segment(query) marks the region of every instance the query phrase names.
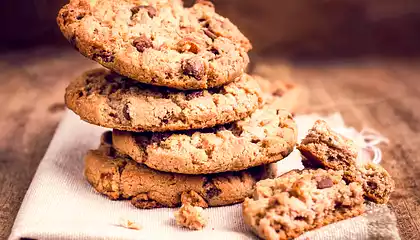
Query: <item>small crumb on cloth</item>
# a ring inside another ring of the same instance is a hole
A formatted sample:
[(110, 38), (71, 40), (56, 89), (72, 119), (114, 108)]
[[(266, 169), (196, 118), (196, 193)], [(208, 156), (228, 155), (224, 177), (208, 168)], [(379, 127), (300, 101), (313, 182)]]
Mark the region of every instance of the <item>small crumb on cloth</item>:
[(137, 223), (133, 221), (123, 218), (121, 218), (119, 222), (119, 226), (129, 229), (137, 230), (141, 230), (142, 229), (141, 226)]
[(192, 230), (200, 230), (204, 228), (207, 223), (207, 219), (203, 215), (203, 209), (202, 207), (192, 206), (192, 205), (187, 203), (187, 204), (182, 205), (180, 209), (174, 213), (175, 219), (177, 224), (180, 226), (191, 229)]

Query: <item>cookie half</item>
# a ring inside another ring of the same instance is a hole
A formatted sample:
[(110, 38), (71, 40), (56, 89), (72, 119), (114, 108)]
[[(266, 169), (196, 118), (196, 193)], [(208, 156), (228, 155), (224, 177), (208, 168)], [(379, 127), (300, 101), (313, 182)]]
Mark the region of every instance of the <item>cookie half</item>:
[(360, 215), (365, 211), (362, 185), (355, 182), (348, 184), (343, 180), (343, 171), (338, 171), (318, 169), (314, 170), (313, 169), (300, 171), (291, 171), (275, 179), (262, 180), (256, 184), (252, 199), (245, 199), (243, 206), (243, 214), (245, 223), (262, 239), (277, 240), (293, 239), (307, 231), (315, 229), (334, 222)]
[(291, 153), (296, 143), (297, 135), (296, 123), (289, 112), (268, 104), (257, 110), (249, 117), (229, 124), (206, 129), (187, 131), (156, 133), (137, 133), (113, 130), (114, 147), (120, 152), (128, 155), (136, 161), (161, 171), (188, 174), (204, 174), (231, 171), (237, 171), (260, 165), (274, 162), (282, 159)]
[(183, 203), (203, 207), (227, 205), (242, 202), (246, 197), (250, 196), (255, 183), (266, 175), (270, 168), (265, 166), (249, 169), (245, 171), (210, 175), (186, 175), (160, 172), (149, 168), (132, 160), (128, 157), (122, 155), (115, 151), (111, 144), (111, 132), (104, 133), (104, 140), (99, 149), (89, 151), (85, 157), (85, 175), (90, 184), (99, 192), (107, 196), (111, 199), (131, 199), (132, 204), (137, 207), (142, 208), (173, 207), (179, 206)]
[(89, 71), (70, 83), (66, 90), (65, 99), (67, 106), (87, 122), (105, 127), (130, 131), (167, 131), (205, 128), (238, 120), (247, 117), (262, 104), (262, 94), (258, 84), (253, 78), (245, 74), (241, 76), (238, 80), (218, 88), (193, 91), (181, 91), (164, 87), (159, 87), (143, 84), (114, 73), (109, 70), (101, 68)]
[(249, 61), (247, 53), (251, 48), (249, 40), (227, 19), (217, 14), (212, 3), (208, 1), (199, 1), (190, 8), (184, 8), (182, 0), (147, 0), (143, 1), (127, 0), (98, 0), (94, 1), (86, 0), (71, 0), (59, 12), (57, 19), (58, 24), (63, 34), (76, 49), (85, 56), (120, 74), (144, 83), (182, 89), (204, 89), (223, 85), (232, 81), (243, 73)]

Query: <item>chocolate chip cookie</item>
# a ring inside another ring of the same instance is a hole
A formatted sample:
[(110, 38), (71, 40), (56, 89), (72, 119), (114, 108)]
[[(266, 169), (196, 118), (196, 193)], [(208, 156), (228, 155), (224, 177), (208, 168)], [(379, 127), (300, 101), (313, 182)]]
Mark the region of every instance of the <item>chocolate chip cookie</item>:
[(245, 223), (250, 226), (255, 233), (260, 237), (264, 239), (275, 240), (283, 240), (295, 238), (307, 231), (335, 222), (362, 214), (365, 208), (364, 205), (363, 190), (360, 183), (354, 182), (347, 184), (343, 179), (343, 171), (339, 171), (318, 169), (314, 170), (292, 171), (274, 179), (263, 180), (257, 183), (253, 195), (252, 199), (246, 198), (243, 204), (243, 214)]
[(378, 164), (371, 163), (363, 164), (358, 164), (357, 159), (358, 151), (353, 141), (335, 132), (329, 127), (325, 121), (318, 120), (310, 130), (306, 137), (302, 141), (298, 148), (305, 158), (303, 162), (306, 167), (313, 168), (321, 168), (337, 170), (343, 170), (345, 174), (344, 178), (350, 182), (360, 182), (364, 189), (366, 198), (376, 203), (384, 203), (388, 202), (389, 198), (395, 187), (395, 182), (386, 170)]
[(212, 3), (208, 1), (199, 1), (190, 8), (184, 8), (182, 0), (146, 0), (142, 1), (128, 0), (98, 0), (94, 1), (86, 0), (71, 0), (59, 12), (57, 19), (58, 24), (63, 34), (74, 47), (85, 56), (120, 74), (144, 83), (182, 89), (204, 89), (220, 86), (230, 82), (243, 73), (249, 61), (247, 53), (251, 48), (249, 40), (227, 19), (217, 14)]
[(243, 74), (238, 80), (218, 88), (204, 90), (186, 91), (181, 91), (164, 87), (159, 87), (143, 84), (114, 73), (109, 70), (101, 68), (89, 71), (70, 83), (66, 90), (65, 99), (67, 106), (87, 122), (105, 127), (130, 131), (161, 131), (194, 129), (212, 127), (218, 124), (224, 124), (247, 117), (262, 104), (262, 94), (258, 84), (249, 75)]
[(265, 166), (258, 167), (239, 172), (224, 173), (211, 175), (188, 175), (160, 172), (149, 168), (132, 160), (128, 157), (121, 154), (114, 150), (112, 146), (112, 137), (110, 132), (106, 132), (103, 136), (101, 146), (96, 150), (89, 151), (85, 157), (85, 175), (90, 184), (99, 192), (107, 196), (111, 199), (131, 199), (131, 203), (139, 208), (177, 207), (182, 203), (202, 207), (227, 205), (242, 202), (244, 198), (250, 196), (253, 188), (256, 182), (266, 175), (270, 168)]
[(128, 155), (136, 161), (144, 164), (151, 168), (161, 171), (188, 174), (205, 174), (229, 171), (237, 171), (260, 165), (279, 161), (292, 152), (297, 140), (297, 130), (295, 122), (290, 113), (267, 104), (253, 113), (250, 117), (228, 124), (206, 129), (188, 131), (157, 133), (137, 133), (113, 130), (114, 147), (120, 152)]

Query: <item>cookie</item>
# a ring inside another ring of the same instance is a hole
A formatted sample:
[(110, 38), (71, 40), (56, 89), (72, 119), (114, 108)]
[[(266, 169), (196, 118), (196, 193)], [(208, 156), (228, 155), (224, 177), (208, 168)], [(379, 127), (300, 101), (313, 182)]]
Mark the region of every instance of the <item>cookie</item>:
[(247, 53), (251, 48), (249, 40), (227, 19), (217, 14), (212, 3), (208, 1), (199, 1), (190, 8), (184, 8), (182, 0), (147, 0), (143, 1), (127, 0), (98, 0), (94, 1), (84, 0), (71, 0), (59, 12), (57, 19), (58, 24), (63, 34), (74, 47), (85, 56), (120, 74), (144, 83), (180, 89), (205, 89), (219, 86), (229, 83), (242, 74), (249, 61)]
[(347, 184), (343, 179), (343, 171), (338, 171), (318, 169), (314, 170), (310, 170), (292, 171), (287, 173), (275, 179), (271, 179), (263, 180), (257, 183), (255, 189), (252, 199), (246, 198), (243, 204), (243, 215), (245, 223), (260, 237), (264, 239), (275, 240), (292, 239), (306, 232), (334, 222), (360, 215), (364, 212), (364, 205), (363, 190), (360, 183), (354, 182)]
[(66, 90), (65, 99), (67, 106), (87, 122), (109, 128), (131, 131), (167, 131), (192, 129), (212, 127), (219, 124), (224, 124), (247, 117), (262, 104), (262, 94), (258, 84), (251, 76), (244, 74), (236, 81), (218, 88), (193, 91), (181, 91), (164, 87), (159, 87), (148, 85), (123, 77), (108, 70), (102, 68), (89, 71), (70, 83)]
[(292, 152), (297, 140), (297, 130), (295, 122), (290, 114), (286, 110), (274, 108), (270, 105), (264, 105), (264, 107), (255, 111), (250, 117), (229, 124), (206, 129), (188, 131), (157, 133), (138, 133), (114, 130), (113, 132), (114, 146), (119, 152), (128, 155), (136, 161), (156, 170), (186, 174), (205, 174), (241, 170), (278, 161), (282, 159)]
[(107, 196), (111, 199), (131, 199), (131, 203), (139, 208), (175, 207), (188, 203), (195, 206), (203, 207), (227, 205), (242, 202), (244, 198), (250, 196), (255, 183), (262, 178), (269, 169), (269, 167), (263, 166), (250, 169), (244, 171), (206, 175), (187, 175), (161, 172), (149, 168), (142, 164), (137, 163), (128, 157), (120, 154), (113, 149), (111, 133), (107, 131), (103, 137), (101, 146), (96, 150), (89, 151), (85, 157), (85, 175), (89, 183), (99, 192)]
[(317, 120), (307, 135), (297, 147), (305, 158), (303, 164), (309, 168), (321, 168), (337, 170), (342, 170), (346, 173), (344, 177), (346, 181), (355, 182), (360, 182), (364, 189), (366, 198), (376, 203), (384, 203), (388, 202), (389, 198), (395, 187), (395, 182), (386, 170), (378, 164), (370, 163), (357, 164), (357, 158), (358, 152), (354, 142), (351, 140), (335, 132), (329, 127), (325, 121)]

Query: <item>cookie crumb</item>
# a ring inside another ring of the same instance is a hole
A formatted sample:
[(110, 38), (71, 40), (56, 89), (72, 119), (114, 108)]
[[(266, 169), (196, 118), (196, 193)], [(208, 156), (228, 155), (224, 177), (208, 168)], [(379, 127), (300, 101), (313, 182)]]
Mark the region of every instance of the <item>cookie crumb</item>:
[(207, 219), (203, 216), (203, 208), (201, 207), (195, 207), (190, 204), (186, 204), (182, 205), (180, 209), (174, 214), (175, 216), (176, 223), (180, 226), (188, 228), (192, 230), (200, 230), (204, 228), (207, 223)]
[(122, 227), (129, 229), (137, 230), (141, 230), (142, 229), (140, 225), (134, 221), (128, 220), (130, 219), (121, 218), (119, 222), (119, 225)]

